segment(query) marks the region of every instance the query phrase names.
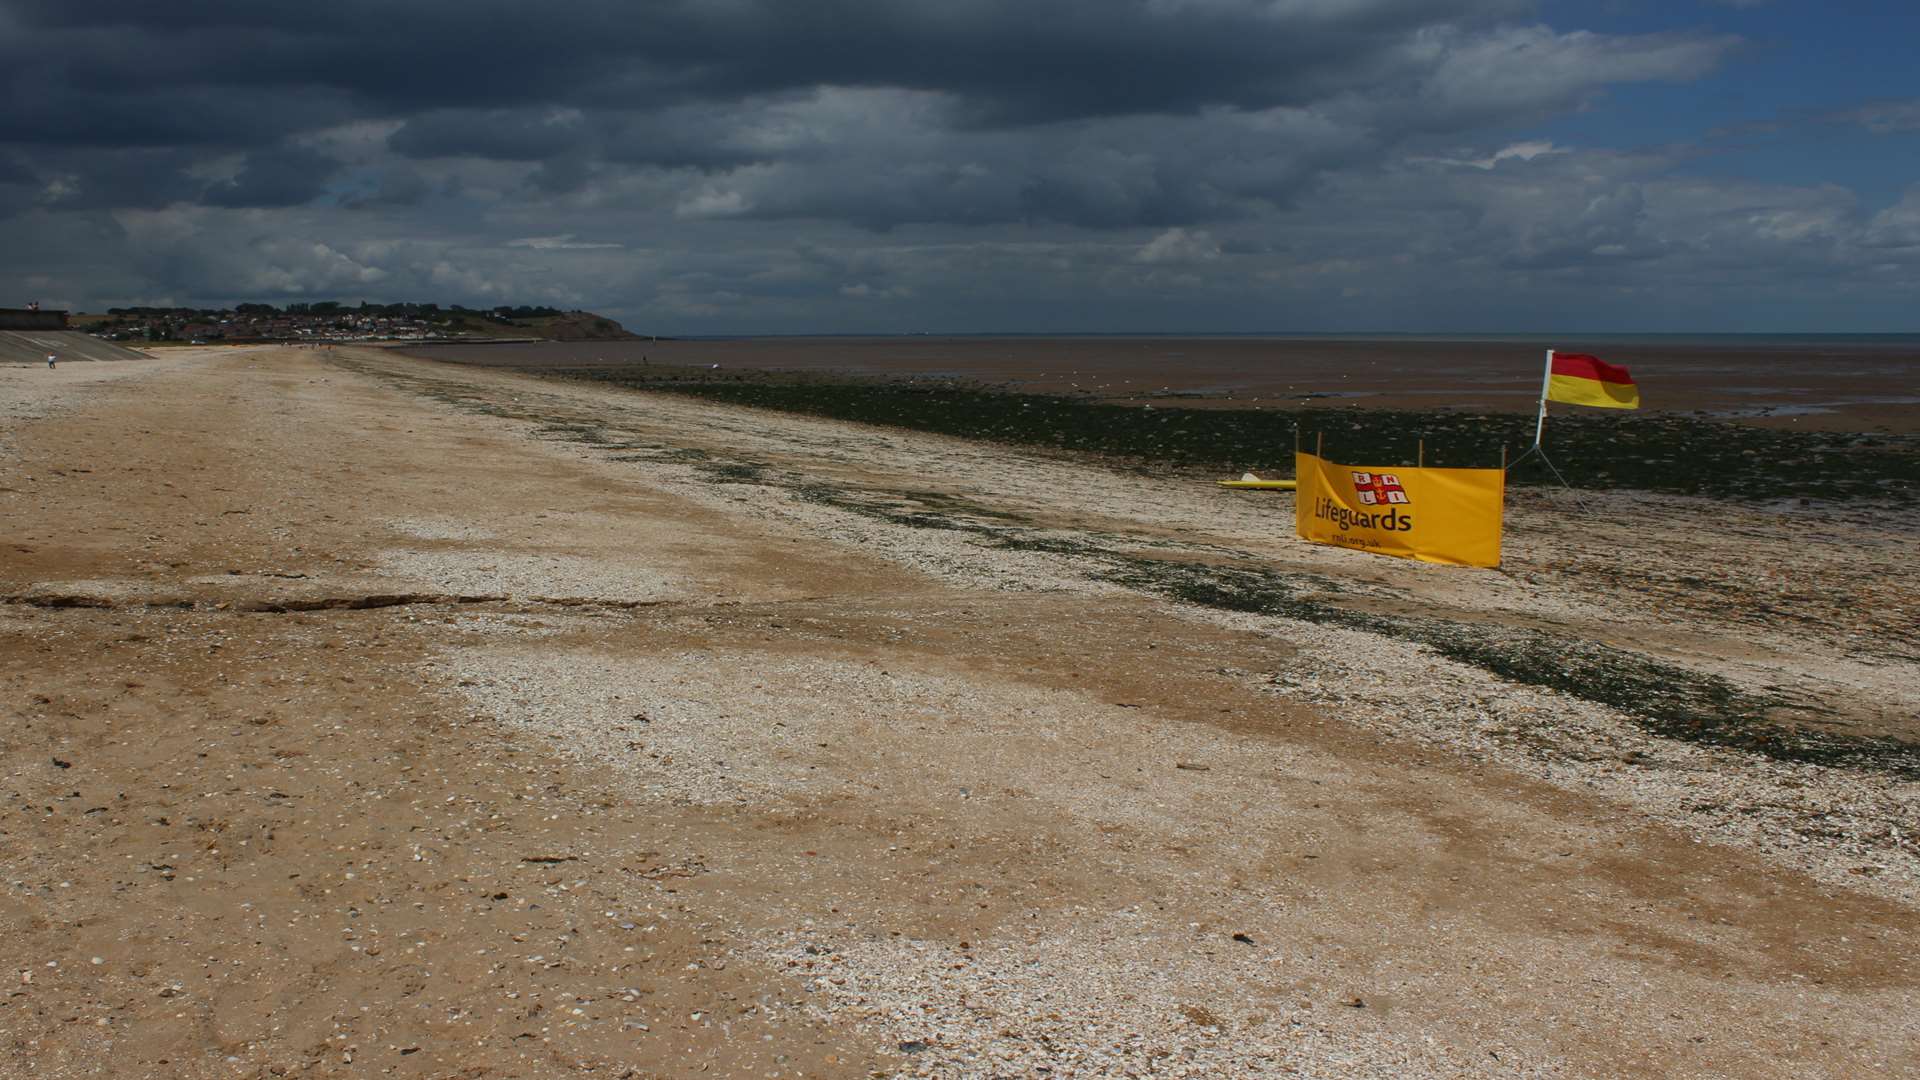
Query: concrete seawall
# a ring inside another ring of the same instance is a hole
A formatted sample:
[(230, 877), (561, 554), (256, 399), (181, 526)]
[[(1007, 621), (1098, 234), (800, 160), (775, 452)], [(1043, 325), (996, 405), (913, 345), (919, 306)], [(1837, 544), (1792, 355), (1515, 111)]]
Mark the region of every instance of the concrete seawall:
[(67, 329), (67, 313), (63, 311), (46, 311), (31, 309), (20, 309), (0, 308), (0, 330), (11, 331), (44, 330), (59, 331)]
[(56, 355), (61, 362), (76, 361), (141, 360), (148, 358), (145, 354), (77, 332), (63, 330), (41, 331), (0, 330), (0, 365), (34, 364), (44, 365), (48, 354)]

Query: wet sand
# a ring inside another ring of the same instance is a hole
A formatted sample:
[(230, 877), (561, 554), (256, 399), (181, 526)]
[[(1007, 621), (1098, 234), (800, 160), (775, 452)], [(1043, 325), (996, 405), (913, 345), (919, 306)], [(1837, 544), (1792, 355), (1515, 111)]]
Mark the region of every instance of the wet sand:
[[(439, 346), (406, 350), (420, 356), (524, 370), (629, 365), (718, 365), (726, 369), (966, 378), (1028, 392), (1073, 394), (1111, 403), (1177, 400), (1187, 406), (1246, 408), (1311, 405), (1524, 412), (1534, 409), (1546, 343), (1503, 340), (1203, 338), (906, 338), (789, 338)], [(1769, 426), (1904, 433), (1920, 432), (1920, 338), (1731, 339), (1561, 341), (1563, 351), (1586, 351), (1633, 370), (1646, 410), (1698, 413)]]

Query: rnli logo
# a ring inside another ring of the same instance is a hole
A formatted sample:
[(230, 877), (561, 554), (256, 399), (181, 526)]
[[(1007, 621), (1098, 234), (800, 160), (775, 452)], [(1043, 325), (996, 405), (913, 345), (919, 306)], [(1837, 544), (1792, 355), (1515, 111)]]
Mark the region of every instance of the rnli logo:
[(1359, 502), (1364, 505), (1399, 505), (1410, 504), (1410, 499), (1396, 474), (1353, 471), (1351, 475)]

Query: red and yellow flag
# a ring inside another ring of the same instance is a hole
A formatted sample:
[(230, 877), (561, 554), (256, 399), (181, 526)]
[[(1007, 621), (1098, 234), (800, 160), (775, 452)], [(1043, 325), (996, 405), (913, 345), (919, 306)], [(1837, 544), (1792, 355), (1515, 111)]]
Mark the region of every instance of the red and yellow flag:
[(1633, 409), (1640, 407), (1637, 387), (1627, 369), (1605, 363), (1591, 355), (1555, 353), (1552, 358), (1547, 396), (1549, 400), (1592, 407)]

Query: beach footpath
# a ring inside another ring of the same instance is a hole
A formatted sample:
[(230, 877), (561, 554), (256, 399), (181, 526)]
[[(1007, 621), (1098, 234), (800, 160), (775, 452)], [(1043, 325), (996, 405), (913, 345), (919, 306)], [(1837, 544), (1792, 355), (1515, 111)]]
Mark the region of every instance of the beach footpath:
[(0, 600), (0, 1074), (28, 1076), (811, 1077), (1863, 1077), (1920, 1073), (1920, 659), (1913, 509), (1597, 493), (1581, 515), (1550, 490), (1513, 493), (1501, 569), (1439, 568), (1298, 543), (1289, 495), (1241, 493), (1101, 461), (351, 349), (193, 351), (149, 364), (0, 368)]

